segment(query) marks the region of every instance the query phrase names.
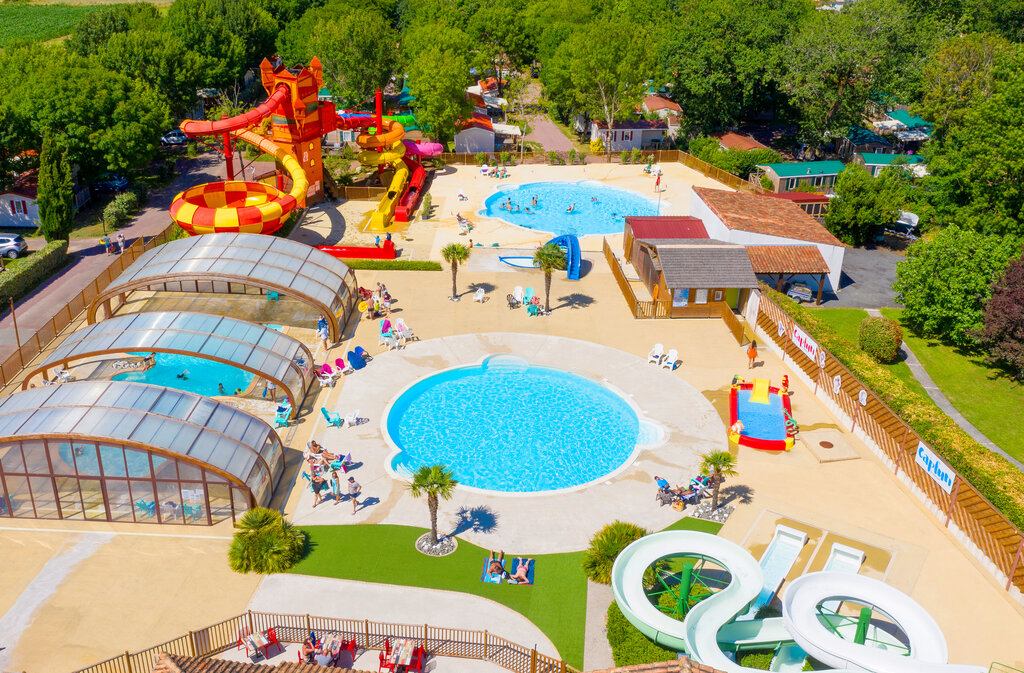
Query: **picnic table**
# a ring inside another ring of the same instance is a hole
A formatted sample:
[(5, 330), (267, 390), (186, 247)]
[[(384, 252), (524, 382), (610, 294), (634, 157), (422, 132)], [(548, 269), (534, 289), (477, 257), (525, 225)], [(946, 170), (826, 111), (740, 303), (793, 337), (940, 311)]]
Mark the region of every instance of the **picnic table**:
[(391, 658), (392, 663), (396, 666), (409, 666), (412, 662), (414, 651), (416, 646), (415, 641), (408, 639), (397, 639), (394, 644), (392, 651)]
[(259, 653), (262, 651), (265, 660), (267, 657), (267, 649), (271, 643), (271, 642), (263, 632), (256, 632), (245, 637), (253, 651), (252, 659), (258, 658)]

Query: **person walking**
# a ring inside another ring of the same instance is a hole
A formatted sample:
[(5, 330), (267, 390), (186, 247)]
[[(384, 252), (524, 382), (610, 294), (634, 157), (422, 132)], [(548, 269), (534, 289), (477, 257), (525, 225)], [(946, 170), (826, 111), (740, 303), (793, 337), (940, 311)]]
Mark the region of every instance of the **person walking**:
[(662, 174), (658, 173), (655, 184), (654, 189), (656, 192), (660, 191), (661, 181), (661, 175)]
[(103, 248), (106, 255), (111, 255), (111, 242), (108, 236), (104, 235), (100, 240), (100, 243)]
[(755, 363), (757, 356), (757, 342), (752, 340), (747, 350), (748, 364), (748, 369), (754, 369)]
[(325, 354), (326, 355), (329, 351), (329, 337), (330, 335), (328, 327), (325, 323), (318, 331), (318, 336), (321, 341)]
[(271, 379), (266, 379), (266, 391), (272, 402), (276, 402), (276, 391), (277, 385)]
[(119, 232), (117, 235), (117, 243), (119, 247), (119, 254), (123, 254), (126, 246), (126, 241), (123, 233)]
[(352, 502), (353, 508), (352, 515), (356, 513), (358, 505), (359, 504), (357, 498), (361, 490), (361, 485), (355, 481), (354, 477), (348, 477), (348, 483), (347, 490), (349, 498)]

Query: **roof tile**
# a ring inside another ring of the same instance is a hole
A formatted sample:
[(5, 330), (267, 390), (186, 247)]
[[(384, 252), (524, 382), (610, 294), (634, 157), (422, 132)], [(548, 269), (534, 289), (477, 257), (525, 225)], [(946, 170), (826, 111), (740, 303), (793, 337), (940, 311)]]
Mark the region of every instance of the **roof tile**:
[(829, 273), (829, 268), (817, 247), (813, 245), (762, 245), (758, 246), (747, 246), (747, 252), (755, 273), (776, 274), (788, 274), (799, 273), (814, 274)]
[(694, 191), (729, 229), (829, 245), (847, 247), (798, 205), (787, 200), (763, 196), (694, 186)]

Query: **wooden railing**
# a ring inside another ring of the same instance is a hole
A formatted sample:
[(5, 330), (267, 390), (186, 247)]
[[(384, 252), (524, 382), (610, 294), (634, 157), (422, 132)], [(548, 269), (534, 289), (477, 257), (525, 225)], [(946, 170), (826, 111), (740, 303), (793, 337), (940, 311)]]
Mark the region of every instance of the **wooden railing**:
[(721, 317), (739, 345), (743, 345), (745, 341), (745, 330), (743, 324), (726, 302), (717, 302), (719, 306)]
[(337, 189), (341, 198), (348, 200), (372, 200), (381, 197), (387, 193), (387, 188), (379, 186), (338, 186)]
[(551, 657), (488, 632), (440, 627), (423, 624), (412, 625), (304, 615), (270, 613), (249, 611), (135, 653), (127, 652), (82, 669), (75, 673), (148, 673), (152, 668), (157, 655), (162, 652), (178, 655), (203, 658), (212, 656), (236, 647), (241, 634), (261, 632), (274, 628), (279, 641), (283, 643), (301, 643), (312, 630), (319, 635), (336, 634), (347, 640), (355, 640), (359, 648), (365, 650), (383, 650), (385, 639), (407, 638), (422, 643), (428, 655), (489, 661), (515, 673), (580, 673), (562, 660)]
[(754, 194), (768, 194), (767, 190), (742, 179), (736, 175), (723, 170), (696, 157), (685, 152), (680, 152), (678, 161), (710, 178), (726, 185), (736, 190)]
[[(849, 419), (852, 433), (859, 429), (868, 445), (882, 455), (895, 474), (903, 473), (903, 479), (943, 525), (961, 533), (959, 538), (970, 550), (972, 546), (985, 561), (984, 565), (1010, 590), (1011, 585), (1024, 592), (1024, 534), (962, 476), (950, 467), (945, 466), (956, 476), (949, 494), (914, 460), (921, 437), (857, 377), (830, 353), (822, 349), (818, 362), (812, 361), (791, 339), (794, 320), (766, 295), (760, 294), (757, 323), (762, 330), (809, 380), (817, 396), (822, 394), (834, 404), (837, 412)], [(862, 390), (866, 396), (864, 404), (858, 400)]]
[(5, 386), (17, 377), (21, 369), (39, 353), (62, 331), (75, 320), (78, 315), (87, 308), (93, 299), (115, 278), (144, 252), (166, 241), (174, 227), (173, 223), (160, 233), (146, 241), (141, 238), (137, 239), (122, 253), (114, 257), (108, 267), (104, 270), (77, 295), (54, 313), (50, 320), (34, 333), (22, 338), (20, 347), (0, 364), (0, 387)]
[[(682, 152), (673, 149), (667, 150), (650, 150), (640, 150), (642, 156), (633, 165), (646, 164), (650, 160), (656, 163), (681, 161)], [(612, 151), (604, 154), (594, 154), (587, 152), (577, 152), (577, 156), (581, 158), (584, 163), (621, 163), (621, 152)], [(510, 157), (518, 164), (527, 163), (547, 163), (549, 159), (548, 151), (528, 151), (524, 153), (509, 152)], [(477, 165), (477, 153), (443, 153), (440, 158), (446, 163), (461, 165)], [(486, 162), (490, 165), (500, 162), (501, 152), (488, 152), (483, 154), (487, 157)], [(567, 156), (567, 152), (559, 150), (558, 154), (564, 160)]]

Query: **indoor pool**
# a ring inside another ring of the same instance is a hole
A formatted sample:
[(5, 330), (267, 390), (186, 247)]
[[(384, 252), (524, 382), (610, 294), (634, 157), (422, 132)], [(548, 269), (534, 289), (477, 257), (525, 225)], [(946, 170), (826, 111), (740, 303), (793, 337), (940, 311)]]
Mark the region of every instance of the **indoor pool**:
[(641, 426), (636, 413), (619, 394), (577, 375), (554, 369), (532, 365), (515, 356), (493, 356), (480, 365), (445, 370), (413, 385), (394, 402), (386, 420), (388, 434), (399, 449), (390, 466), (398, 473), (411, 473), (421, 466), (442, 463), (453, 469), (460, 485), (502, 492), (536, 492), (569, 488), (591, 482), (619, 468), (630, 458), (637, 446)]
[[(157, 353), (155, 357), (155, 365), (144, 371), (134, 371), (116, 375), (112, 379), (122, 381), (134, 381), (158, 385), (208, 396), (220, 395), (218, 384), (222, 384), (227, 395), (233, 394), (236, 389), (247, 390), (253, 378), (253, 374), (229, 365), (201, 358), (169, 353)], [(187, 371), (186, 378), (177, 378), (183, 371)], [(149, 353), (131, 353), (137, 356), (145, 356)]]
[[(624, 230), (624, 216), (652, 216), (658, 214), (658, 203), (637, 193), (609, 187), (599, 182), (587, 180), (576, 182), (541, 182), (518, 185), (503, 185), (485, 201), (485, 208), (479, 214), (498, 218), (515, 225), (559, 235), (570, 234), (578, 236), (620, 233)], [(512, 203), (513, 213), (501, 208), (510, 198)], [(532, 205), (533, 197), (537, 197), (537, 206)], [(567, 212), (568, 208), (574, 205), (573, 212)], [(520, 210), (515, 213), (516, 205)]]

